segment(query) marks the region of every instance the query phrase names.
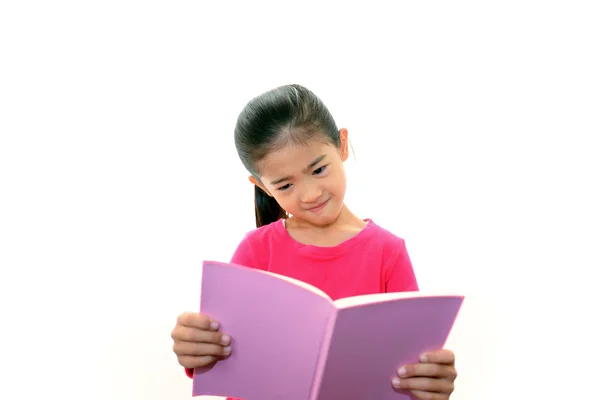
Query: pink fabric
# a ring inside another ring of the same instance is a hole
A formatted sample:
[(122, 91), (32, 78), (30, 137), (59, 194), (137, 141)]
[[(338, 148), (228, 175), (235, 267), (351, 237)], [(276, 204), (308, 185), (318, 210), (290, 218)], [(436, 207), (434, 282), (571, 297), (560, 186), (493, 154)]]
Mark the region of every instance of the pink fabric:
[(231, 261), (249, 267), (262, 269), (301, 280), (319, 288), (335, 300), (341, 298), (359, 295), (385, 292), (416, 291), (418, 287), (411, 261), (407, 252), (404, 240), (379, 226), (371, 220), (367, 220), (367, 226), (352, 238), (334, 247), (320, 247), (302, 244), (291, 238), (281, 220), (254, 230), (248, 233), (236, 249)]
[[(320, 247), (302, 244), (296, 241), (290, 236), (281, 220), (254, 230), (247, 234), (236, 249), (231, 262), (253, 268), (261, 269), (298, 279), (317, 287), (329, 295), (333, 300), (358, 295), (387, 292), (418, 291), (418, 286), (409, 255), (404, 240), (381, 227), (371, 220), (366, 220), (367, 224), (363, 230), (353, 237), (334, 247)], [(185, 372), (191, 377), (191, 369)], [(229, 398), (228, 400), (242, 400)]]

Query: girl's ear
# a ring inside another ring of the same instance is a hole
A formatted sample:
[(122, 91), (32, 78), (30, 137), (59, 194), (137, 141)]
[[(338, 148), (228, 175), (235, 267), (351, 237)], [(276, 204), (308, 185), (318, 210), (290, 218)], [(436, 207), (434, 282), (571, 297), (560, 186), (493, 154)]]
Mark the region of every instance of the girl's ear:
[(250, 175), (248, 178), (250, 182), (258, 187), (271, 197), (273, 197), (273, 196), (253, 175)]
[(349, 153), (348, 150), (348, 131), (346, 128), (342, 128), (339, 132), (340, 132), (340, 148), (341, 158), (344, 163), (348, 158)]

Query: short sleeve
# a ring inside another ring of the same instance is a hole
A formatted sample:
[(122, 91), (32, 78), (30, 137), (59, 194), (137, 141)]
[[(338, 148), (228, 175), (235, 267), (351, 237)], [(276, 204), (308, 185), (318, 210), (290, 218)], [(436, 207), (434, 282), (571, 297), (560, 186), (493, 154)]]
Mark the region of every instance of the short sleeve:
[(419, 289), (415, 274), (413, 268), (404, 240), (402, 240), (395, 259), (389, 267), (386, 278), (385, 291), (388, 292), (395, 292), (418, 291)]
[(237, 264), (242, 266), (259, 269), (262, 269), (255, 250), (251, 243), (252, 238), (250, 235), (246, 235), (242, 241), (238, 245), (231, 259), (231, 263)]

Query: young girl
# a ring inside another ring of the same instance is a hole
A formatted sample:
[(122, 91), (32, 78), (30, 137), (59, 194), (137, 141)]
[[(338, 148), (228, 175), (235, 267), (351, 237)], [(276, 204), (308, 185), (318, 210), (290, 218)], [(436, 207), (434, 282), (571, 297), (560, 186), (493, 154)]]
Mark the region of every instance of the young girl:
[[(344, 203), (346, 184), (344, 164), (348, 156), (348, 133), (346, 129), (338, 129), (334, 120), (321, 100), (305, 87), (290, 85), (276, 88), (250, 101), (239, 116), (235, 130), (235, 143), (240, 159), (250, 174), (249, 179), (255, 189), (255, 213), (257, 229), (248, 233), (236, 249), (231, 262), (296, 278), (320, 288), (333, 299), (373, 293), (419, 290), (413, 268), (403, 240), (378, 225), (371, 219), (362, 219), (353, 214)], [(219, 330), (218, 322), (196, 313), (182, 313), (172, 333), (174, 352), (190, 378), (194, 369), (216, 362), (227, 362), (226, 357), (236, 350), (230, 346), (231, 337)], [(411, 391), (418, 399), (439, 400), (448, 399), (453, 390), (456, 376), (454, 353), (442, 349), (423, 355), (420, 363), (403, 366), (389, 385), (394, 389)]]

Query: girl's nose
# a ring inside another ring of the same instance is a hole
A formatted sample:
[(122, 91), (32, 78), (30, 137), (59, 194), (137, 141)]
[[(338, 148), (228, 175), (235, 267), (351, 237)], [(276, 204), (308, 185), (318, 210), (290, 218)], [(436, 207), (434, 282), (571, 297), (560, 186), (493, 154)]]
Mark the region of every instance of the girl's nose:
[(304, 203), (313, 203), (317, 201), (320, 197), (322, 194), (322, 190), (316, 185), (307, 185), (304, 189), (302, 193), (301, 200)]

